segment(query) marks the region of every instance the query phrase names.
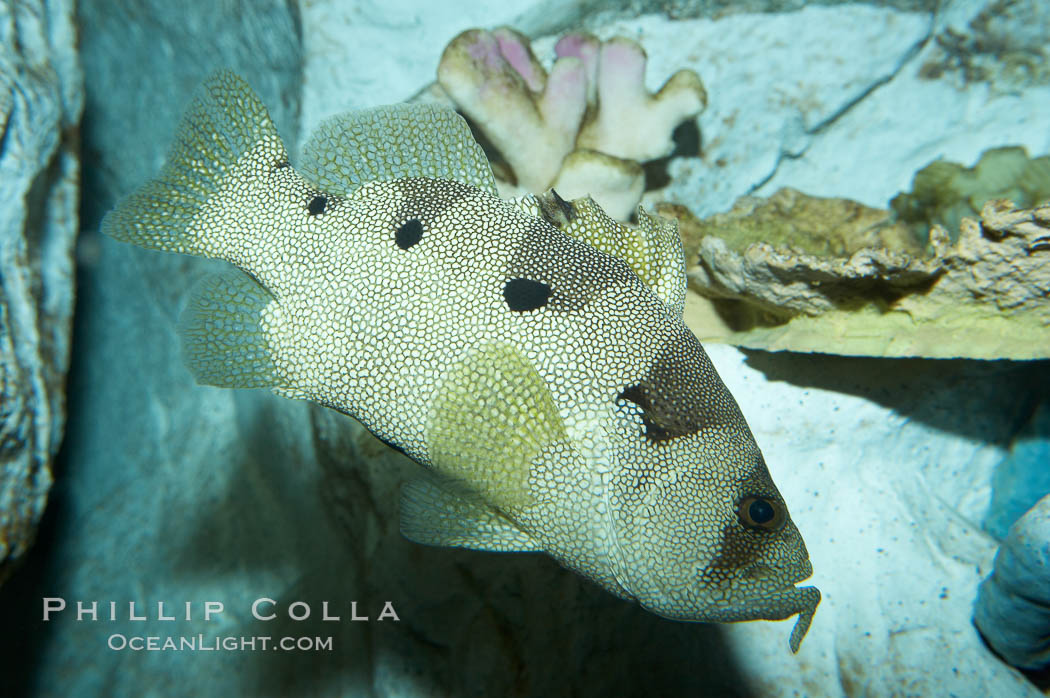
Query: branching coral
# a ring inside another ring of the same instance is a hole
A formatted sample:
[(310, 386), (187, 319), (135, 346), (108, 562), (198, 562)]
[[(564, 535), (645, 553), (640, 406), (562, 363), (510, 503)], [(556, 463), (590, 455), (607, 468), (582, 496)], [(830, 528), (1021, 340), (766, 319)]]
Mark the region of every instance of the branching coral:
[(438, 83), (500, 153), (512, 171), (518, 189), (509, 193), (542, 192), (554, 186), (566, 200), (590, 195), (615, 218), (628, 218), (640, 199), (644, 186), (644, 174), (640, 163), (669, 155), (674, 148), (671, 134), (680, 123), (697, 115), (706, 104), (706, 94), (698, 76), (690, 70), (677, 71), (655, 95), (644, 87), (646, 56), (640, 45), (630, 39), (616, 38), (603, 42), (587, 34), (573, 34), (562, 37), (555, 47), (556, 58), (549, 74), (537, 60), (526, 36), (503, 26), (492, 31), (473, 29), (459, 35), (446, 47), (438, 69)]
[(532, 54), (527, 39), (507, 27), (490, 32), (476, 29), (459, 34), (446, 48), (438, 69), (438, 82), (499, 150), (516, 175), (519, 186), (531, 191), (541, 191), (555, 180), (563, 158), (574, 148), (577, 131), (585, 110), (587, 83), (584, 66), (578, 59), (559, 61), (548, 75)]
[(585, 67), (588, 80), (588, 117), (583, 124), (577, 140), (577, 147), (605, 153), (620, 158), (642, 162), (668, 156), (673, 150), (672, 132), (683, 120), (696, 116), (706, 104), (706, 94), (698, 76), (692, 70), (681, 70), (674, 74), (654, 96), (646, 90), (644, 81), (646, 56), (641, 46), (629, 39), (619, 37), (600, 43), (593, 36), (573, 34), (561, 38), (555, 48), (559, 61), (572, 57), (579, 58)]

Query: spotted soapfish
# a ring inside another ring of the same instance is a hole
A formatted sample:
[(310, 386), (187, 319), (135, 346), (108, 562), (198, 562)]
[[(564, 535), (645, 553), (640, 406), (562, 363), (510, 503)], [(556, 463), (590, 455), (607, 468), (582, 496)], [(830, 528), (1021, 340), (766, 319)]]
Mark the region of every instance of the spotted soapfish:
[(145, 247), (226, 260), (236, 267), (203, 283), (188, 302), (180, 327), (186, 361), (200, 383), (228, 387), (265, 387), (290, 398), (308, 399), (356, 418), (375, 435), (425, 467), (402, 491), (401, 531), (416, 543), (498, 551), (541, 551), (608, 590), (664, 617), (687, 621), (728, 622), (798, 616), (789, 645), (796, 652), (819, 604), (819, 590), (794, 585), (812, 574), (808, 553), (741, 412), (699, 343), (683, 323), (685, 280), (682, 246), (674, 223), (640, 212), (637, 227), (616, 223), (589, 199), (565, 202), (554, 191), (513, 201), (500, 199), (486, 158), (459, 114), (435, 105), (395, 105), (342, 115), (323, 123), (304, 147), (300, 168), (294, 168), (263, 104), (241, 77), (220, 71), (203, 84), (182, 122), (159, 176), (125, 198), (102, 222), (103, 233)]

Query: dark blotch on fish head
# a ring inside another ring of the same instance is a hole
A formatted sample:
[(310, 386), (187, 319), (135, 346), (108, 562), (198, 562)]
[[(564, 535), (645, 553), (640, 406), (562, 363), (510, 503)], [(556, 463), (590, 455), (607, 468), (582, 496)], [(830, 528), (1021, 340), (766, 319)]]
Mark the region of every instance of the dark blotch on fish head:
[(683, 328), (673, 340), (667, 342), (639, 381), (626, 387), (617, 397), (635, 404), (641, 408), (646, 437), (655, 443), (696, 433), (706, 428), (732, 426), (736, 430), (746, 429), (736, 404), (718, 377), (695, 337)]

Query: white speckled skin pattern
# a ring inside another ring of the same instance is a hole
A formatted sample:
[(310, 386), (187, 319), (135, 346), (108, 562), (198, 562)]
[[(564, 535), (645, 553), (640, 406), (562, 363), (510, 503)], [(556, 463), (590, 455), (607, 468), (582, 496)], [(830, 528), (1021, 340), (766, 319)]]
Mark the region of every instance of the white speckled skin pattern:
[(324, 125), (307, 146), (302, 173), (289, 165), (285, 149), (257, 98), (239, 77), (224, 71), (207, 81), (184, 121), (167, 164), (158, 178), (124, 200), (102, 223), (105, 233), (143, 246), (226, 259), (240, 269), (206, 284), (191, 301), (182, 325), (188, 363), (202, 382), (233, 387), (269, 387), (286, 396), (313, 400), (358, 418), (373, 433), (428, 468), (430, 475), (407, 487), (402, 502), (402, 531), (418, 542), (496, 550), (542, 550), (583, 575), (665, 617), (697, 621), (799, 618), (789, 644), (796, 651), (821, 597), (815, 588), (793, 586), (812, 573), (807, 552), (739, 409), (681, 316), (684, 285), (680, 244), (674, 227), (642, 214), (637, 230), (615, 223), (587, 200), (565, 203), (554, 192), (513, 203), (497, 198), (485, 159), (458, 115), (433, 107), (403, 105), (340, 117)]

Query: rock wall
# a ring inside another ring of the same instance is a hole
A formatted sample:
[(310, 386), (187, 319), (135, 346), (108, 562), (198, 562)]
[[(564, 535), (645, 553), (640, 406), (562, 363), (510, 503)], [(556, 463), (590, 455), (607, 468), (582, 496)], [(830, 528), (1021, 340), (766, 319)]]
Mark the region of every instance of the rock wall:
[(74, 290), (74, 250), (77, 232), (80, 161), (78, 128), (83, 97), (72, 2), (0, 2), (0, 584), (7, 578), (32, 544), (52, 483), (53, 459), (61, 443), (66, 415), (65, 384), (69, 361)]

